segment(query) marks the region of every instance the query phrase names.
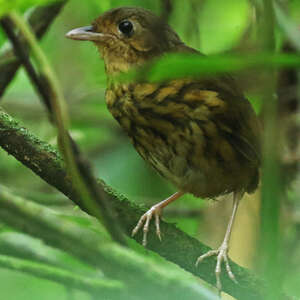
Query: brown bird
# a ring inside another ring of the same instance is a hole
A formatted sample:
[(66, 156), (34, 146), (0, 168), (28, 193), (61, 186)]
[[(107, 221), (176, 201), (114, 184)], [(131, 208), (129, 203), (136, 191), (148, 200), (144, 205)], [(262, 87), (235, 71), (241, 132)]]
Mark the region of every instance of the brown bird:
[(228, 75), (206, 78), (184, 78), (158, 83), (151, 83), (144, 80), (126, 83), (115, 80), (115, 75), (149, 63), (152, 60), (168, 53), (198, 53), (197, 51), (185, 45), (173, 29), (161, 19), (148, 10), (135, 7), (122, 7), (108, 11), (94, 21), (92, 25), (72, 30), (65, 36), (75, 40), (85, 40), (94, 42), (104, 60), (107, 77), (106, 103), (111, 113), (127, 133), (139, 154), (161, 175), (173, 183), (179, 191), (155, 205), (142, 216), (131, 234), (135, 235), (143, 226), (143, 244), (146, 246), (150, 221), (154, 216), (157, 236), (161, 239), (159, 222), (162, 209), (185, 193), (189, 193), (202, 198), (213, 198), (229, 193), (233, 193), (233, 209), (223, 242), (219, 249), (210, 251), (198, 258), (196, 265), (206, 258), (213, 255), (217, 256), (216, 274), (217, 286), (221, 291), (220, 271), (224, 260), (228, 274), (232, 280), (236, 281), (229, 264), (227, 256), (231, 231), (239, 202), (245, 192), (251, 193), (256, 189), (259, 181), (260, 147), (259, 137), (260, 125), (252, 108), (232, 77)]

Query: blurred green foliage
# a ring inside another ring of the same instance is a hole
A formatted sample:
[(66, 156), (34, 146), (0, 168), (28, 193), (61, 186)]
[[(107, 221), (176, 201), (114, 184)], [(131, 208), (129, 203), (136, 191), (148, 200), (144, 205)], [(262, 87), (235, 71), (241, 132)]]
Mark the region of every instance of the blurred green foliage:
[[(110, 185), (134, 201), (148, 205), (155, 203), (174, 192), (174, 188), (156, 175), (141, 159), (130, 144), (128, 140), (107, 110), (104, 98), (106, 80), (103, 61), (99, 59), (99, 55), (95, 47), (90, 43), (76, 43), (65, 38), (64, 34), (73, 28), (87, 25), (101, 13), (113, 7), (124, 6), (141, 6), (152, 10), (159, 15), (161, 11), (161, 1), (157, 0), (92, 0), (88, 1), (70, 0), (40, 44), (56, 71), (68, 102), (68, 108), (71, 118), (71, 134), (91, 161), (96, 175), (104, 180)], [(169, 22), (187, 44), (206, 54), (221, 54), (225, 52), (229, 60), (226, 66), (225, 56), (214, 62), (215, 66), (221, 65), (226, 71), (235, 70), (235, 66), (230, 60), (230, 53), (242, 53), (246, 51), (255, 54), (249, 37), (256, 37), (256, 33), (249, 33), (253, 19), (253, 10), (251, 1), (243, 0), (208, 0), (204, 1), (192, 0), (186, 1), (174, 0), (172, 13)], [(24, 126), (49, 143), (56, 145), (56, 132), (49, 124), (47, 116), (24, 71), (20, 70), (0, 104), (12, 115), (21, 121)], [(19, 191), (34, 201), (38, 198), (48, 199), (48, 204), (53, 200), (54, 205), (50, 205), (62, 218), (68, 217), (84, 226), (95, 228), (95, 223), (84, 224), (85, 220), (75, 208), (56, 206), (57, 200), (63, 197), (11, 157), (0, 149), (0, 183), (15, 191)], [(12, 271), (0, 269), (1, 297), (8, 300), (31, 299), (91, 299), (86, 293), (66, 289), (57, 284), (45, 280), (41, 280)], [(285, 287), (291, 294), (300, 296), (299, 282), (300, 272), (300, 247), (299, 240), (300, 230), (299, 219), (297, 224), (289, 227), (282, 246), (286, 253), (292, 253), (284, 264), (286, 278)], [(13, 9), (17, 9), (22, 12), (36, 4), (46, 4), (48, 0), (24, 0), (12, 1), (0, 0), (0, 16)], [(175, 217), (170, 220), (177, 222), (180, 228), (193, 235), (201, 231), (202, 218)], [(206, 202), (188, 195), (177, 202), (177, 209), (199, 210), (199, 216)], [(252, 83), (241, 78), (247, 90), (247, 94), (258, 112), (261, 104), (258, 90), (254, 89)], [(289, 1), (291, 15), (299, 27), (300, 6), (299, 1)], [(0, 45), (2, 46), (7, 42), (3, 33), (0, 29)], [(161, 77), (167, 66), (158, 66), (157, 71)], [(60, 254), (57, 258), (63, 260), (73, 260), (65, 254)], [(282, 39), (282, 29), (277, 29), (278, 39)], [(213, 65), (207, 63), (206, 68), (213, 73)], [(131, 246), (143, 253), (143, 249), (135, 245)], [(2, 227), (0, 232), (8, 232), (8, 228)], [(32, 245), (30, 241), (26, 241), (28, 247)], [(182, 61), (182, 65), (186, 65), (187, 61)], [(292, 194), (299, 196), (299, 191)], [(298, 203), (298, 213), (300, 213), (300, 207)]]
[(9, 0), (11, 1), (4, 0), (0, 0), (0, 16), (2, 16), (8, 13), (13, 10), (17, 10), (21, 12), (23, 12), (28, 9), (35, 5), (44, 5), (51, 2), (53, 2), (56, 0)]
[[(248, 25), (249, 15), (251, 12), (249, 2), (246, 0), (228, 0), (221, 3), (217, 0), (205, 1), (199, 17), (199, 30), (201, 46), (199, 50), (204, 53), (209, 54), (218, 53), (230, 49), (232, 45), (236, 44), (243, 35)], [(212, 20), (212, 15), (213, 17), (213, 23)]]

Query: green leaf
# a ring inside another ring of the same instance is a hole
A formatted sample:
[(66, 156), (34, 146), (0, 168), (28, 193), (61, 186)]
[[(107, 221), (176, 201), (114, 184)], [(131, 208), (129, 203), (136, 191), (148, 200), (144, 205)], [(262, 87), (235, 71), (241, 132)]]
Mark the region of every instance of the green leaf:
[(231, 55), (215, 56), (202, 56), (191, 54), (187, 55), (179, 54), (174, 54), (168, 55), (143, 68), (134, 70), (117, 77), (117, 80), (133, 80), (137, 78), (142, 80), (146, 79), (151, 82), (157, 82), (166, 80), (170, 80), (178, 78), (199, 77), (199, 76), (237, 72), (243, 70), (248, 69), (267, 68), (265, 69), (289, 67), (300, 68), (300, 55), (292, 54), (284, 54), (262, 53), (261, 54), (238, 56)]

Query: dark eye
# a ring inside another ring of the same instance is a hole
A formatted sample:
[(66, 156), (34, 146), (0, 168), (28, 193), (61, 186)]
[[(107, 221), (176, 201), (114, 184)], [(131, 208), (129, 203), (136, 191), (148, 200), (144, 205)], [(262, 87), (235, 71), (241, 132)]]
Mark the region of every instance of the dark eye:
[(121, 22), (118, 27), (120, 31), (121, 32), (126, 36), (128, 37), (132, 35), (133, 31), (133, 25), (130, 21), (126, 20), (125, 20)]

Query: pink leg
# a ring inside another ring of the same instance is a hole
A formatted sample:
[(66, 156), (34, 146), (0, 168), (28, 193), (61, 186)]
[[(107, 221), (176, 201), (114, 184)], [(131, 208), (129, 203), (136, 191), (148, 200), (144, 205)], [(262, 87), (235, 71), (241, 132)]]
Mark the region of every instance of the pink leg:
[(237, 283), (237, 281), (232, 271), (231, 270), (228, 258), (229, 243), (233, 225), (237, 210), (240, 201), (244, 193), (240, 192), (236, 192), (233, 196), (233, 208), (232, 212), (227, 228), (224, 239), (219, 249), (209, 251), (198, 258), (196, 262), (196, 266), (204, 260), (205, 258), (216, 255), (217, 257), (217, 262), (215, 271), (216, 277), (216, 284), (219, 291), (219, 293), (221, 293), (222, 287), (220, 278), (221, 270), (221, 265), (223, 261), (224, 261), (227, 273), (230, 278), (236, 283)]
[(147, 246), (147, 234), (149, 230), (149, 228), (150, 222), (154, 214), (155, 218), (156, 233), (159, 239), (161, 240), (160, 222), (160, 216), (163, 208), (179, 198), (185, 193), (181, 192), (177, 192), (173, 194), (173, 195), (166, 199), (153, 206), (143, 215), (142, 215), (133, 231), (132, 232), (132, 236), (134, 236), (140, 229), (143, 225), (143, 246)]

